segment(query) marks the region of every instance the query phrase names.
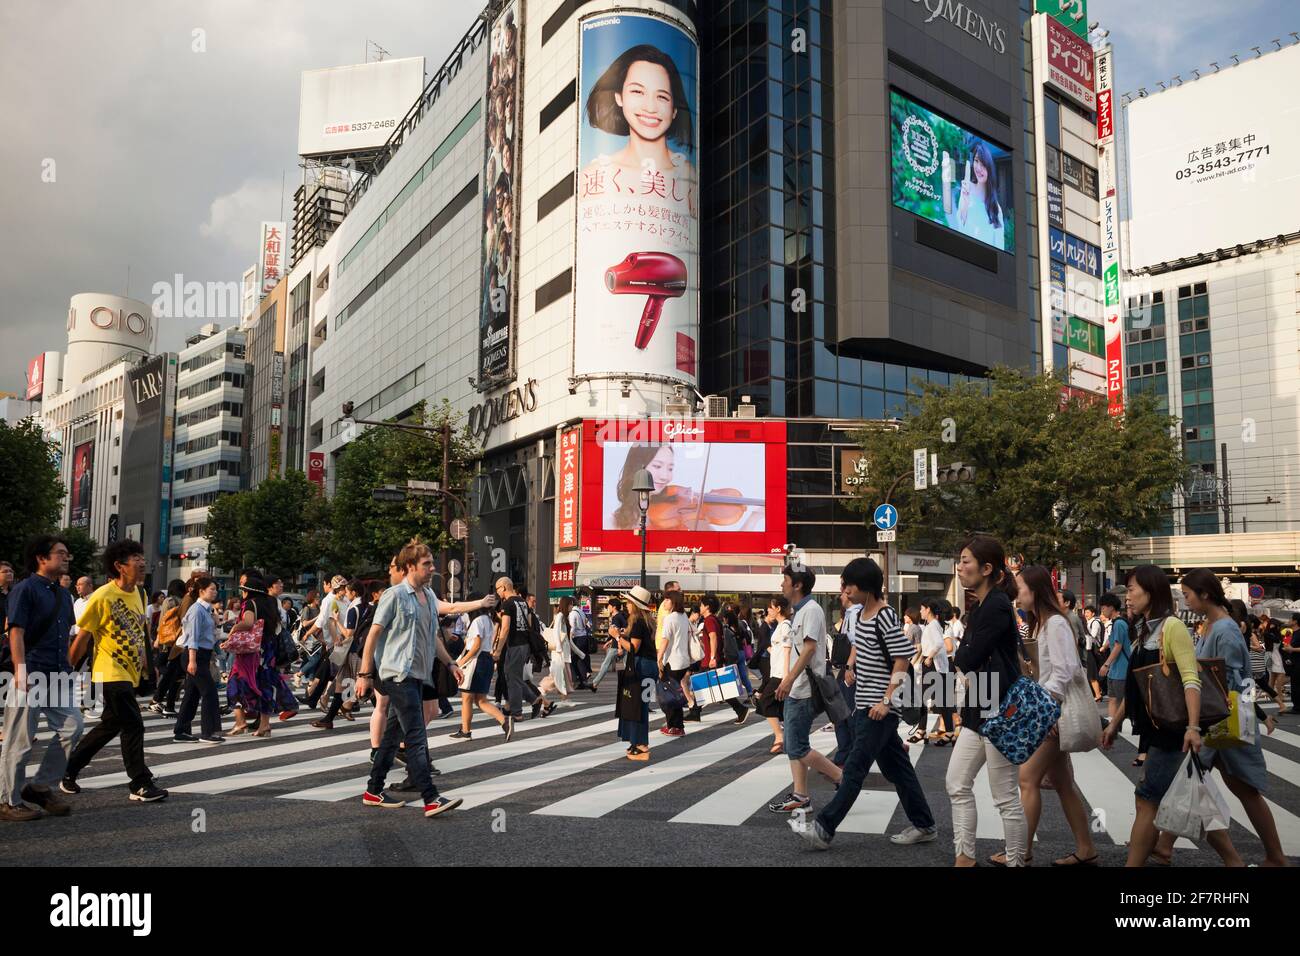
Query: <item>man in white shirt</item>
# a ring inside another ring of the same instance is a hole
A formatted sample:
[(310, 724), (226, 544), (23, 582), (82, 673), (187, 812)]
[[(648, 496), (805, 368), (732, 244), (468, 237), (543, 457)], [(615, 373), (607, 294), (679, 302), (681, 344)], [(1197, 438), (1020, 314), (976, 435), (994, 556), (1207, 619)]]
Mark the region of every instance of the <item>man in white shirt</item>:
[(573, 655), (572, 667), (577, 687), (586, 687), (591, 675), (590, 654), (594, 651), (589, 642), (590, 628), (586, 612), (576, 603), (569, 613), (568, 620), (570, 639), (573, 646), (580, 653)]
[(810, 745), (809, 737), (817, 709), (813, 698), (809, 667), (824, 675), (828, 666), (825, 649), (827, 633), (824, 611), (811, 595), (816, 579), (812, 571), (788, 567), (783, 571), (782, 592), (790, 603), (793, 613), (791, 631), (791, 665), (776, 691), (777, 699), (784, 701), (784, 745), (791, 768), (794, 800), (800, 803), (799, 810), (810, 809), (807, 781), (809, 769), (815, 770), (837, 784), (841, 778), (841, 769)]

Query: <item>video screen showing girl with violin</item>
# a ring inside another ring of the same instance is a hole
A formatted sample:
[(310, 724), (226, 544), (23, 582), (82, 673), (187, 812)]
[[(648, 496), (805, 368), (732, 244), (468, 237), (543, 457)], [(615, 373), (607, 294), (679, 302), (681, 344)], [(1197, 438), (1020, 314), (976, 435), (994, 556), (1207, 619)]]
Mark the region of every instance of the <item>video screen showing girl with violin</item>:
[(765, 530), (765, 448), (759, 443), (680, 443), (655, 444), (607, 443), (604, 448), (604, 530), (635, 530), (640, 522), (637, 495), (632, 489), (635, 473), (644, 467), (651, 475), (655, 485), (647, 514), (647, 529), (653, 531), (702, 531), (749, 532)]

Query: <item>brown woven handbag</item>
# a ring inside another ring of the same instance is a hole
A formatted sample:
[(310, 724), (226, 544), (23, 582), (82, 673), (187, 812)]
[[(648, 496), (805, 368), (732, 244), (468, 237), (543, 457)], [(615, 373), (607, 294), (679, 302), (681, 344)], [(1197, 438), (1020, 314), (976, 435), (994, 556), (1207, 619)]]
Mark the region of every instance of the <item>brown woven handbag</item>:
[[(1163, 633), (1160, 634), (1160, 662), (1135, 669), (1133, 673), (1153, 726), (1162, 731), (1185, 730), (1189, 724), (1184, 688), (1179, 673), (1164, 657)], [(1226, 683), (1226, 667), (1223, 658), (1197, 660), (1201, 686), (1201, 701), (1199, 722), (1203, 732), (1227, 718), (1230, 712), (1230, 706)]]

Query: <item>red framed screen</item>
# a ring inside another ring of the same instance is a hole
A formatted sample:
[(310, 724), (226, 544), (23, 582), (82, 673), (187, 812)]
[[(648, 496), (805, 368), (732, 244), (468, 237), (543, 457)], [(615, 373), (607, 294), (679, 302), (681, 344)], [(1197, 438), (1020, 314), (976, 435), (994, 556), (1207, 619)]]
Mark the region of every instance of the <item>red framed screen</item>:
[(581, 540), (583, 552), (640, 552), (638, 496), (630, 488), (635, 471), (645, 467), (655, 481), (648, 518), (647, 551), (654, 553), (687, 552), (721, 554), (781, 554), (787, 540), (786, 423), (750, 420), (668, 420), (587, 420), (583, 422)]

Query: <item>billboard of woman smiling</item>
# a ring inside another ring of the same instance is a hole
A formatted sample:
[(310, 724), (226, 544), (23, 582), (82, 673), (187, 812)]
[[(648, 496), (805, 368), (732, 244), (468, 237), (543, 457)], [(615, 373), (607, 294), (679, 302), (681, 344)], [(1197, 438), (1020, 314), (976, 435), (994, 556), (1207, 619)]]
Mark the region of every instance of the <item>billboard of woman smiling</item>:
[(695, 383), (697, 366), (699, 201), (698, 188), (698, 46), (686, 29), (656, 16), (619, 14), (593, 16), (581, 21), (580, 109), (575, 286), (574, 375), (655, 374)]

